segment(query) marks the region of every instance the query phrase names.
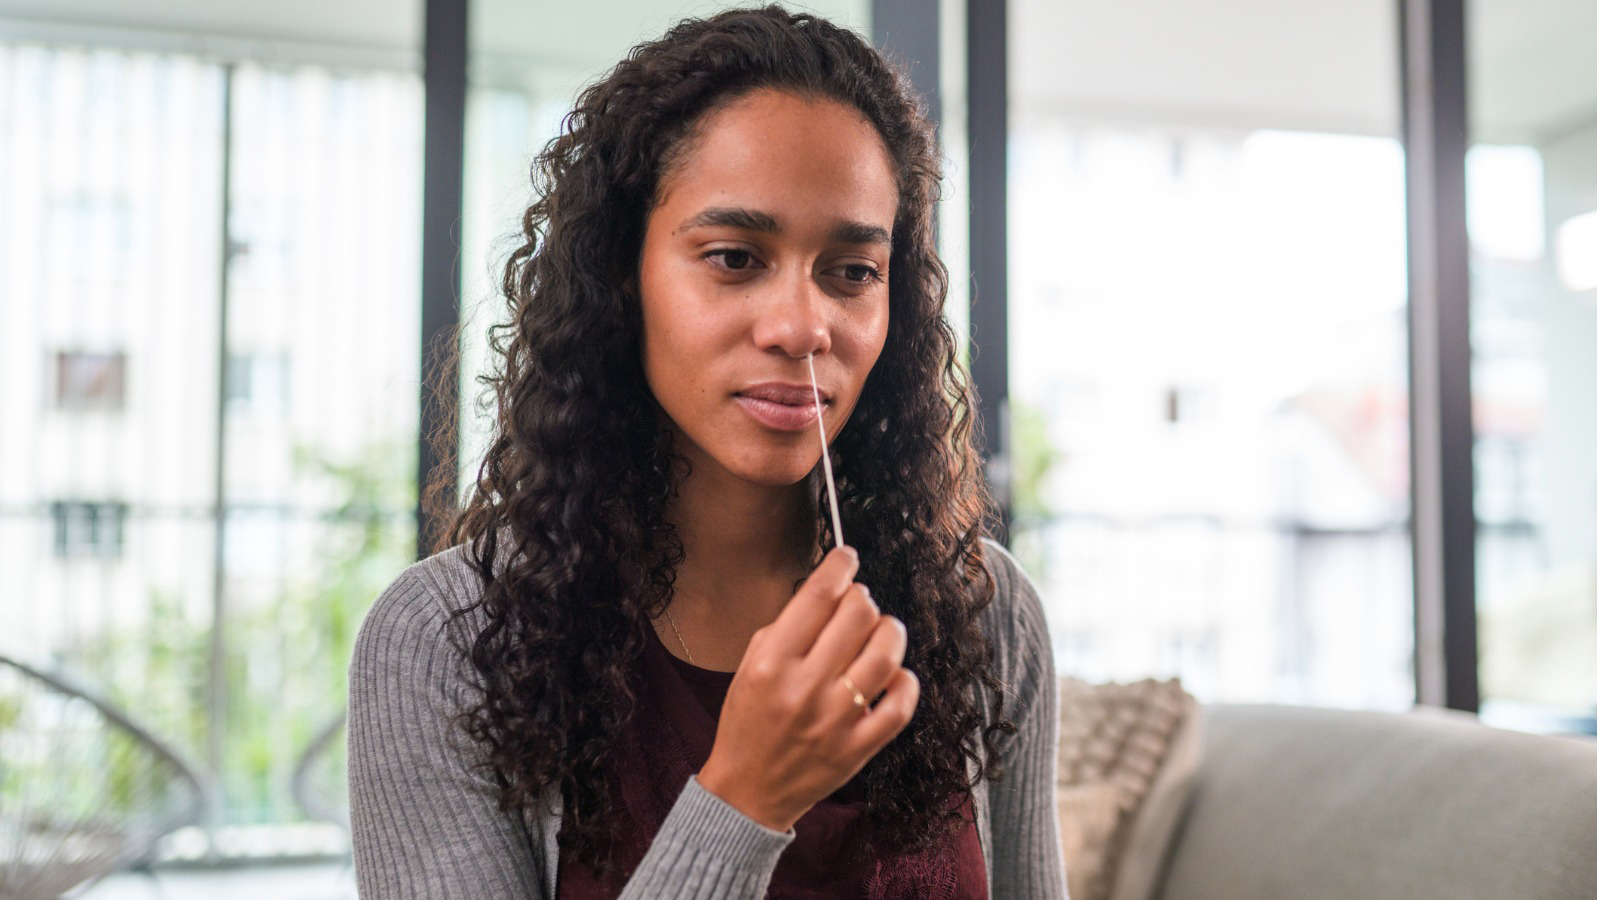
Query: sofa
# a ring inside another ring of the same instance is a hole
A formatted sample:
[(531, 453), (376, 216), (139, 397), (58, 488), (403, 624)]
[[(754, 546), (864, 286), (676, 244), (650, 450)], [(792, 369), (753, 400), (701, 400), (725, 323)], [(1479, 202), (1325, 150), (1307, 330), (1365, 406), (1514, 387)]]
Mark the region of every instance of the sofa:
[(1498, 900), (1590, 900), (1596, 896), (1596, 749), (1592, 740), (1513, 733), (1484, 726), (1470, 715), (1437, 711), (1402, 714), (1273, 706), (1199, 706), (1199, 753), (1186, 773), (1169, 773), (1168, 802), (1181, 793), (1157, 871), (1150, 874), (1151, 900), (1346, 900), (1378, 898), (1494, 898)]

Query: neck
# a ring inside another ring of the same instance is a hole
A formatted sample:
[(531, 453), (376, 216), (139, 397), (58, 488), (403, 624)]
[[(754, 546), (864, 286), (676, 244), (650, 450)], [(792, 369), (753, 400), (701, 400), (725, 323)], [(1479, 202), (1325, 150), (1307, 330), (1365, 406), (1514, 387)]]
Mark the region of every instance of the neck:
[[(735, 668), (753, 631), (773, 621), (792, 595), (795, 582), (807, 574), (815, 562), (816, 525), (804, 484), (785, 486), (753, 485), (704, 465), (683, 481), (667, 513), (683, 546), (684, 558), (677, 571), (671, 612), (699, 665), (710, 668)], [(675, 636), (667, 636), (668, 647), (676, 646)]]
[(816, 528), (803, 484), (777, 487), (754, 485), (729, 477), (698, 473), (684, 482), (666, 514), (674, 525), (684, 550), (684, 560), (677, 571), (680, 585), (709, 600), (729, 594), (722, 588), (735, 589), (780, 578), (791, 582), (807, 573), (813, 562)]

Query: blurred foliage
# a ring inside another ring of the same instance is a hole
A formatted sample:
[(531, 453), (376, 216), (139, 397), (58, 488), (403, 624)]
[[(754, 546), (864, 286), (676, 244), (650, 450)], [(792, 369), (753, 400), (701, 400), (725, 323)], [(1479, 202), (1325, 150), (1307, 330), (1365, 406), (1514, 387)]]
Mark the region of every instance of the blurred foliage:
[[(352, 459), (337, 459), (311, 448), (298, 448), (294, 454), (297, 488), (332, 499), (331, 509), (285, 522), (291, 551), (285, 555), (286, 572), (275, 583), (245, 585), (230, 576), (220, 680), (225, 687), (221, 784), (226, 824), (304, 821), (304, 813), (290, 797), (289, 785), (296, 766), (318, 733), (345, 710), (346, 671), (356, 632), (367, 607), (415, 556), (414, 446), (399, 441), (371, 446)], [(207, 597), (197, 617), (176, 593), (151, 591), (145, 619), (137, 627), (104, 627), (65, 652), (67, 667), (102, 688), (108, 698), (198, 765), (207, 755), (212, 632)], [(120, 795), (135, 796), (117, 785), (135, 785), (142, 774), (121, 768), (123, 757), (108, 758), (102, 787)], [(322, 767), (343, 769), (343, 742), (330, 743)], [(316, 785), (342, 784), (342, 778), (318, 777)], [(140, 759), (130, 756), (124, 764), (137, 767)]]
[(1045, 480), (1061, 455), (1051, 443), (1048, 431), (1048, 421), (1042, 411), (1032, 406), (1013, 400), (1010, 408), (1011, 424), (1011, 462), (1013, 479), (1012, 494), (1014, 516), (1018, 518), (1045, 518), (1050, 512), (1043, 490)]
[[(295, 453), (296, 468), (304, 481), (322, 485), (337, 504), (327, 515), (308, 566), (289, 575), (278, 604), (240, 610), (227, 627), (230, 696), (224, 758), (226, 803), (230, 821), (263, 822), (303, 819), (303, 813), (288, 795), (295, 767), (320, 731), (345, 711), (347, 665), (362, 616), (381, 592), (415, 555), (414, 444), (373, 447), (354, 460), (339, 460), (303, 447)], [(343, 743), (334, 741), (324, 765), (337, 768), (342, 787)]]
[(1047, 560), (1042, 550), (1043, 542), (1036, 539), (1040, 529), (1047, 522), (1053, 512), (1045, 496), (1046, 481), (1062, 455), (1050, 441), (1048, 420), (1042, 411), (1032, 406), (1013, 399), (1010, 410), (1010, 420), (1012, 491), (1012, 549), (1025, 570), (1037, 579), (1047, 577)]
[[(8, 778), (22, 777), (23, 784), (0, 783), (0, 795), (6, 803), (49, 805), (51, 818), (120, 817), (159, 813), (174, 772), (131, 735), (106, 722), (83, 701), (71, 701), (39, 685), (20, 680), (0, 703), (11, 710), (0, 732), (25, 743), (13, 747), (3, 768)], [(192, 761), (205, 733), (205, 669), (209, 646), (207, 630), (188, 620), (175, 593), (151, 591), (145, 619), (139, 627), (103, 627), (58, 654), (61, 669)], [(27, 758), (49, 770), (47, 775), (25, 773)]]
[[(66, 689), (9, 666), (0, 666), (0, 870), (20, 852), (46, 854), (70, 849), (70, 842), (91, 833), (136, 842), (141, 834), (154, 838), (156, 822), (168, 820), (194, 800), (193, 788), (172, 765), (136, 735), (105, 716), (91, 702)], [(6, 896), (7, 882), (0, 877), (0, 896)]]
[(0, 688), (0, 734), (6, 733), (15, 728), (21, 716), (23, 706), (23, 702), (19, 692), (11, 692)]

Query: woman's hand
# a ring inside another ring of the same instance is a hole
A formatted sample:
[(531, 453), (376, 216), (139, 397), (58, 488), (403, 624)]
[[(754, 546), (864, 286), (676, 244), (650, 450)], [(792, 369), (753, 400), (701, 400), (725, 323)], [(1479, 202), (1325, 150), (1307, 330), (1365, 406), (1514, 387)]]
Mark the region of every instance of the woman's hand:
[[(921, 691), (915, 674), (901, 666), (906, 647), (905, 626), (894, 617), (880, 614), (865, 586), (852, 582), (860, 561), (853, 548), (833, 549), (797, 592), (775, 621), (754, 633), (726, 696), (713, 749), (698, 777), (702, 786), (758, 823), (786, 832), (808, 809), (846, 783), (911, 720)], [(883, 693), (875, 704), (859, 705), (850, 684), (869, 702)]]

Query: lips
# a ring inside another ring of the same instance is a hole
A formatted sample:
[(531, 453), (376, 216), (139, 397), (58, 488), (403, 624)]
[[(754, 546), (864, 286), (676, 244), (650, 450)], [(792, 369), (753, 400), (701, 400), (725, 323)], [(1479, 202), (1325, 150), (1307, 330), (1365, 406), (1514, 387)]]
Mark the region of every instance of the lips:
[[(737, 392), (734, 398), (743, 410), (762, 425), (779, 431), (797, 431), (813, 425), (817, 415), (811, 386), (775, 382), (755, 385)], [(832, 395), (819, 389), (823, 405), (829, 405)]]
[[(809, 384), (799, 385), (773, 382), (756, 385), (737, 392), (738, 395), (790, 406), (812, 405), (814, 401), (812, 388)], [(831, 395), (819, 387), (819, 393), (825, 406), (831, 401)]]

